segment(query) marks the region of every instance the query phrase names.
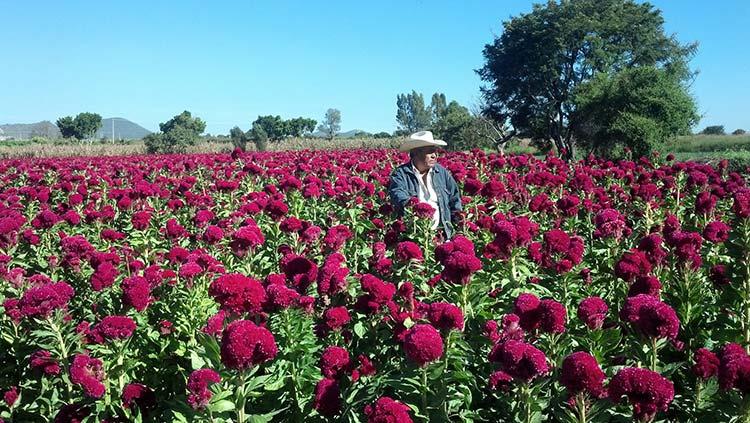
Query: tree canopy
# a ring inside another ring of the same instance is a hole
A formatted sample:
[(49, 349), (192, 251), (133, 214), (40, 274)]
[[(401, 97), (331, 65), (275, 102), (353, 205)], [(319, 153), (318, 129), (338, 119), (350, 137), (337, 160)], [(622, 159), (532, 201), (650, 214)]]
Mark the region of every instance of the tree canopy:
[(340, 132), (341, 114), (339, 110), (331, 108), (329, 108), (326, 113), (323, 121), (318, 128), (318, 130), (324, 133), (327, 139), (331, 140)]
[(68, 116), (60, 118), (55, 122), (64, 138), (74, 138), (78, 140), (88, 139), (92, 139), (96, 133), (102, 126), (102, 118), (99, 114), (87, 112), (83, 112), (78, 114), (75, 118)]
[(656, 67), (682, 82), (693, 76), (686, 64), (696, 49), (696, 44), (681, 44), (675, 37), (664, 32), (662, 13), (649, 3), (638, 3), (633, 0), (563, 0), (559, 2), (550, 0), (546, 3), (534, 5), (532, 12), (514, 17), (503, 23), (503, 33), (484, 48), (485, 65), (477, 71), (486, 84), (482, 89), (486, 114), (499, 122), (508, 122), (519, 135), (553, 143), (568, 159), (572, 157), (576, 142), (575, 133), (577, 112), (576, 91), (600, 74), (613, 75), (623, 70), (645, 66)]
[[(397, 111), (396, 118), (400, 131), (404, 133), (412, 133), (423, 130), (428, 130), (432, 123), (432, 112), (425, 106), (423, 94), (413, 91), (410, 93), (397, 95)], [(443, 94), (442, 100), (444, 105), (445, 98)], [(436, 93), (439, 102), (440, 97)]]
[(621, 151), (628, 146), (636, 156), (647, 155), (668, 140), (671, 136), (689, 134), (691, 126), (697, 123), (699, 119), (695, 103), (677, 78), (664, 70), (649, 66), (645, 66), (623, 70), (612, 75), (600, 74), (576, 92), (575, 102), (577, 106), (572, 119), (575, 124), (571, 129), (580, 146), (588, 148), (589, 152), (605, 156), (619, 156)]
[(144, 138), (147, 153), (184, 153), (188, 146), (195, 145), (200, 138), (200, 134), (205, 130), (206, 125), (204, 121), (198, 117), (193, 117), (189, 111), (183, 111), (182, 113), (159, 125), (161, 132), (151, 134)]

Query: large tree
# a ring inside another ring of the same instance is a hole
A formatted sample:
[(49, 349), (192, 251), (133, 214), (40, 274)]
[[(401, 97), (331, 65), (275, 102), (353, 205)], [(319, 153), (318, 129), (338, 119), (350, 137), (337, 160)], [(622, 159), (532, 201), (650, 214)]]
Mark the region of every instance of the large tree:
[(629, 148), (635, 156), (648, 155), (673, 136), (689, 134), (691, 126), (697, 124), (699, 116), (695, 102), (686, 89), (675, 77), (664, 70), (649, 66), (645, 66), (623, 70), (612, 75), (600, 74), (577, 91), (575, 102), (577, 106), (572, 119), (576, 124), (572, 129), (581, 146), (587, 148), (588, 152), (603, 156), (614, 157), (620, 156), (625, 147)]
[(310, 133), (314, 131), (317, 124), (317, 120), (299, 117), (285, 121), (286, 134), (293, 137), (301, 137)]
[(252, 128), (256, 130), (261, 127), (264, 133), (270, 141), (279, 141), (287, 135), (287, 130), (285, 121), (279, 116), (268, 115), (264, 116), (259, 116), (252, 124)]
[(160, 125), (161, 132), (151, 134), (144, 138), (147, 153), (182, 153), (186, 151), (187, 147), (193, 145), (200, 139), (200, 135), (205, 129), (206, 123), (198, 117), (193, 117), (189, 111), (185, 111)]
[(413, 90), (410, 94), (397, 94), (397, 113), (396, 118), (401, 133), (412, 133), (417, 131), (430, 129), (432, 122), (432, 117), (430, 109), (425, 106), (423, 95)]
[(78, 140), (88, 139), (92, 139), (96, 133), (102, 126), (102, 119), (99, 114), (87, 112), (83, 112), (78, 114), (75, 118), (68, 116), (60, 118), (55, 122), (64, 138), (74, 138)]
[(564, 150), (566, 160), (573, 156), (576, 141), (575, 134), (575, 91), (601, 73), (613, 74), (622, 70), (643, 66), (652, 66), (663, 70), (682, 82), (691, 77), (687, 62), (696, 49), (696, 44), (682, 44), (672, 35), (665, 34), (661, 12), (648, 3), (638, 3), (632, 0), (551, 0), (544, 4), (536, 4), (530, 13), (518, 15), (503, 23), (503, 34), (484, 48), (485, 65), (477, 71), (486, 85), (482, 88), (486, 114), (498, 122), (508, 122), (519, 135), (553, 143), (560, 150)]
[(323, 121), (318, 128), (318, 130), (324, 133), (327, 139), (332, 140), (340, 130), (341, 114), (339, 110), (331, 108), (329, 108), (326, 113)]

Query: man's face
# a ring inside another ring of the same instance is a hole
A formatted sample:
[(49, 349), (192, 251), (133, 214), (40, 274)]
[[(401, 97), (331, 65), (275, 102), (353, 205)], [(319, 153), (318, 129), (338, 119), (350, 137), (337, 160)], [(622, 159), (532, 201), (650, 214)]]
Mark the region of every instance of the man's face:
[(435, 147), (420, 147), (415, 150), (414, 158), (413, 160), (415, 167), (421, 171), (425, 171), (430, 169), (434, 167), (437, 162), (437, 153), (438, 149)]

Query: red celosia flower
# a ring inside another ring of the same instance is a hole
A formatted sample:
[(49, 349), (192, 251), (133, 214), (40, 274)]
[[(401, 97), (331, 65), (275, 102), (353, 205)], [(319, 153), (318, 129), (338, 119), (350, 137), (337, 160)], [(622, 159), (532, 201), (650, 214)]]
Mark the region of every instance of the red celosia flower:
[(733, 197), (733, 202), (732, 209), (736, 216), (741, 219), (744, 219), (750, 216), (750, 188), (741, 188), (734, 192)]
[(653, 276), (637, 276), (635, 281), (630, 287), (627, 295), (630, 297), (642, 294), (650, 295), (657, 298), (660, 298), (661, 288), (662, 288), (661, 284), (657, 278)]
[(308, 288), (313, 282), (317, 280), (318, 272), (318, 267), (313, 261), (304, 256), (293, 254), (287, 254), (280, 260), (280, 267), (290, 282), (290, 285), (301, 294), (305, 294)]
[(567, 314), (565, 306), (558, 302), (550, 299), (545, 299), (540, 301), (539, 308), (540, 327), (543, 332), (550, 333), (560, 333), (565, 332), (565, 327), (567, 316)]
[(440, 245), (435, 250), (435, 254), (438, 261), (445, 267), (441, 274), (442, 279), (454, 283), (467, 284), (470, 280), (471, 275), (482, 268), (481, 261), (476, 257), (473, 243), (468, 239), (460, 235)]
[(144, 230), (149, 227), (152, 215), (150, 211), (139, 211), (134, 213), (131, 219), (132, 224), (134, 229), (139, 230)]
[(556, 203), (557, 208), (559, 209), (562, 215), (570, 217), (575, 216), (578, 212), (580, 200), (577, 196), (573, 195), (566, 195), (559, 199)]
[(271, 284), (266, 287), (267, 302), (271, 310), (278, 310), (290, 308), (297, 304), (300, 294), (296, 291), (287, 287), (282, 284)]
[(637, 249), (644, 253), (651, 265), (657, 266), (662, 264), (668, 253), (662, 246), (663, 240), (659, 234), (654, 233), (646, 236), (640, 240)]
[(658, 411), (666, 411), (674, 398), (674, 387), (673, 383), (659, 374), (647, 369), (630, 367), (620, 370), (612, 379), (608, 386), (610, 400), (618, 404), (625, 395), (633, 407), (633, 417), (642, 421), (648, 421), (654, 417)]
[(359, 366), (352, 371), (351, 378), (354, 383), (362, 376), (370, 376), (376, 374), (376, 367), (367, 356), (361, 354), (358, 356)]
[(415, 261), (420, 262), (424, 260), (422, 252), (419, 246), (415, 243), (411, 241), (404, 241), (397, 244), (396, 249), (396, 256), (399, 261), (404, 262)]
[(434, 207), (428, 203), (415, 201), (411, 208), (412, 212), (415, 217), (422, 219), (431, 219), (436, 211)]
[(325, 325), (327, 329), (333, 331), (341, 329), (345, 325), (350, 322), (351, 318), (345, 306), (340, 306), (331, 308), (325, 311), (324, 316)]
[(221, 309), (237, 314), (247, 313), (256, 314), (261, 312), (263, 304), (266, 302), (266, 293), (261, 283), (255, 279), (236, 273), (222, 275), (214, 280), (209, 287), (208, 293), (220, 304)]
[(215, 315), (209, 317), (206, 326), (200, 330), (204, 333), (214, 336), (220, 336), (223, 331), (224, 327), (224, 321), (226, 317), (227, 312), (223, 310), (219, 310)]
[(132, 318), (125, 316), (108, 316), (104, 318), (95, 326), (91, 330), (89, 338), (96, 343), (101, 343), (106, 340), (116, 340), (129, 338), (132, 335), (136, 328), (136, 323)]
[(325, 295), (332, 296), (344, 290), (347, 285), (346, 278), (349, 273), (349, 269), (344, 266), (345, 259), (343, 255), (339, 253), (333, 253), (326, 258), (322, 267), (319, 271), (317, 277), (317, 293), (322, 296)]
[(646, 336), (654, 338), (663, 338), (675, 341), (678, 334), (680, 322), (674, 310), (667, 304), (652, 296), (644, 294), (640, 294), (633, 297), (628, 297), (620, 313), (621, 319), (630, 323), (638, 330)]
[(694, 365), (692, 368), (693, 373), (699, 378), (705, 380), (718, 375), (720, 361), (716, 354), (705, 348), (701, 348), (696, 351), (694, 357)]
[(431, 324), (438, 329), (443, 330), (463, 330), (464, 326), (464, 316), (462, 310), (458, 307), (452, 304), (443, 302), (429, 304), (429, 309), (427, 314)]
[(720, 387), (725, 390), (738, 389), (744, 394), (750, 393), (750, 357), (741, 345), (733, 343), (728, 343), (721, 348), (718, 355), (720, 362), (718, 376)]
[(71, 365), (69, 370), (71, 382), (82, 387), (86, 395), (95, 398), (100, 398), (104, 395), (105, 389), (105, 385), (101, 382), (104, 378), (104, 373), (101, 360), (89, 356), (85, 354), (76, 354)]
[(221, 348), (221, 356), (223, 364), (231, 369), (243, 370), (261, 364), (274, 358), (278, 351), (276, 343), (272, 333), (267, 329), (263, 327), (255, 325), (253, 322), (245, 320), (237, 320), (228, 325), (223, 332)]
[(391, 283), (383, 281), (372, 275), (366, 274), (361, 276), (360, 281), (361, 288), (366, 293), (359, 297), (355, 307), (360, 310), (366, 313), (375, 313), (384, 305), (389, 301), (391, 301), (396, 292), (396, 287)]
[(539, 309), (540, 301), (535, 295), (528, 293), (522, 293), (515, 299), (513, 313), (520, 318), (519, 324), (524, 330), (529, 331), (536, 329), (539, 325), (540, 317), (540, 313)]
[(17, 305), (18, 309), (23, 316), (35, 318), (47, 318), (56, 310), (66, 310), (68, 303), (74, 294), (73, 288), (65, 282), (59, 282), (57, 283), (51, 283), (30, 288), (25, 291)]
[(727, 240), (729, 236), (731, 229), (728, 225), (721, 221), (712, 221), (705, 226), (703, 233), (703, 237), (709, 241), (715, 243), (721, 243)]
[(499, 390), (506, 392), (510, 389), (513, 379), (514, 378), (507, 373), (501, 370), (493, 372), (490, 376), (489, 381), (489, 385), (490, 389), (494, 391)]
[(703, 240), (702, 236), (695, 232), (678, 231), (673, 235), (670, 243), (674, 248), (674, 252), (679, 261), (687, 265), (693, 270), (698, 269), (702, 263), (702, 258), (700, 252)]
[(49, 375), (55, 375), (59, 374), (61, 369), (58, 363), (52, 356), (50, 352), (45, 350), (38, 350), (30, 355), (30, 365), (33, 369), (37, 369), (41, 370), (44, 374)]
[(571, 236), (564, 231), (559, 229), (552, 229), (544, 234), (543, 243), (532, 243), (529, 247), (529, 253), (532, 259), (543, 267), (554, 271), (559, 274), (566, 273), (581, 262), (583, 256), (584, 248), (582, 237), (576, 236)]
[(560, 383), (565, 386), (571, 396), (575, 396), (579, 393), (584, 392), (596, 398), (602, 398), (605, 394), (603, 383), (606, 377), (595, 358), (591, 354), (584, 352), (575, 352), (566, 357), (563, 361), (561, 372)]
[(349, 354), (347, 350), (341, 347), (335, 346), (330, 346), (324, 350), (319, 361), (319, 365), (321, 372), (326, 378), (337, 379), (345, 375), (351, 364)]
[(725, 286), (731, 283), (731, 281), (727, 272), (727, 266), (722, 264), (719, 264), (712, 266), (709, 272), (709, 277), (715, 286), (718, 288)]
[(588, 297), (580, 302), (577, 312), (578, 318), (582, 320), (587, 327), (592, 330), (600, 329), (602, 327), (608, 311), (608, 307), (605, 301), (598, 297)]
[(502, 370), (514, 378), (523, 381), (528, 382), (549, 372), (549, 369), (546, 357), (544, 353), (531, 345), (521, 341), (513, 340), (508, 340), (495, 345), (489, 355), (489, 360), (499, 364)]
[(220, 375), (215, 371), (211, 369), (199, 369), (192, 372), (188, 378), (187, 389), (190, 393), (187, 400), (188, 404), (194, 409), (199, 410), (204, 409), (208, 404), (212, 395), (211, 391), (209, 389), (209, 385), (215, 383), (219, 383), (221, 379)]
[(438, 331), (432, 326), (428, 324), (417, 324), (410, 328), (406, 333), (404, 340), (404, 347), (407, 357), (421, 367), (427, 366), (426, 365), (439, 359), (443, 353), (443, 340)]
[(630, 283), (638, 276), (644, 276), (649, 274), (652, 269), (651, 265), (645, 253), (636, 249), (632, 249), (629, 251), (625, 252), (615, 266), (615, 275)]
[(131, 276), (131, 277), (124, 279), (121, 285), (123, 293), (123, 303), (134, 308), (138, 311), (142, 311), (147, 308), (151, 301), (151, 287), (148, 281), (144, 278), (140, 276)]
[(214, 225), (209, 225), (204, 232), (202, 236), (203, 241), (207, 243), (212, 245), (217, 243), (222, 240), (224, 236), (224, 232), (221, 227)]
[(367, 423), (412, 423), (413, 421), (409, 415), (410, 408), (404, 404), (389, 397), (384, 397), (379, 398), (374, 404), (365, 406), (364, 412), (367, 417)]
[(325, 377), (317, 383), (315, 390), (315, 395), (313, 404), (313, 408), (319, 412), (322, 416), (331, 417), (336, 415), (340, 411), (341, 407), (340, 387), (337, 380)]
[(611, 238), (618, 240), (624, 236), (629, 235), (631, 231), (626, 224), (625, 219), (620, 212), (614, 209), (603, 209), (597, 213), (594, 219), (596, 229), (592, 235), (596, 238)]
[(91, 277), (91, 285), (93, 290), (98, 292), (108, 287), (112, 286), (118, 274), (117, 268), (110, 262), (106, 261), (98, 265)]
[(350, 239), (353, 235), (350, 229), (343, 225), (338, 225), (330, 228), (327, 232), (323, 240), (324, 243), (329, 250), (334, 251), (338, 251), (348, 239)]
[(122, 394), (122, 402), (124, 407), (129, 409), (133, 407), (134, 405), (138, 407), (142, 414), (145, 414), (156, 407), (156, 396), (153, 390), (145, 385), (138, 383), (130, 383), (124, 387)]
[(10, 389), (5, 392), (3, 396), (4, 400), (7, 405), (7, 406), (12, 408), (19, 396), (18, 391), (16, 386), (12, 386)]
[(246, 219), (245, 225), (236, 230), (232, 235), (232, 239), (230, 242), (230, 247), (236, 256), (243, 257), (250, 251), (261, 245), (265, 242), (265, 238), (254, 220), (250, 219)]

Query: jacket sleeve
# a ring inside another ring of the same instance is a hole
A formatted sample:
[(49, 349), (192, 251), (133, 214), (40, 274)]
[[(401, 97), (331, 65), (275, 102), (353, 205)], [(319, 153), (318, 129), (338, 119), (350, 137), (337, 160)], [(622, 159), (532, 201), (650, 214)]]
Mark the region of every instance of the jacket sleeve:
[(461, 195), (457, 184), (450, 172), (446, 172), (446, 187), (449, 195), (448, 202), (449, 207), (451, 212), (451, 218), (453, 219), (456, 213), (462, 211)]
[(392, 205), (398, 212), (402, 211), (405, 205), (411, 197), (406, 188), (407, 184), (404, 173), (397, 170), (390, 177), (388, 190)]

